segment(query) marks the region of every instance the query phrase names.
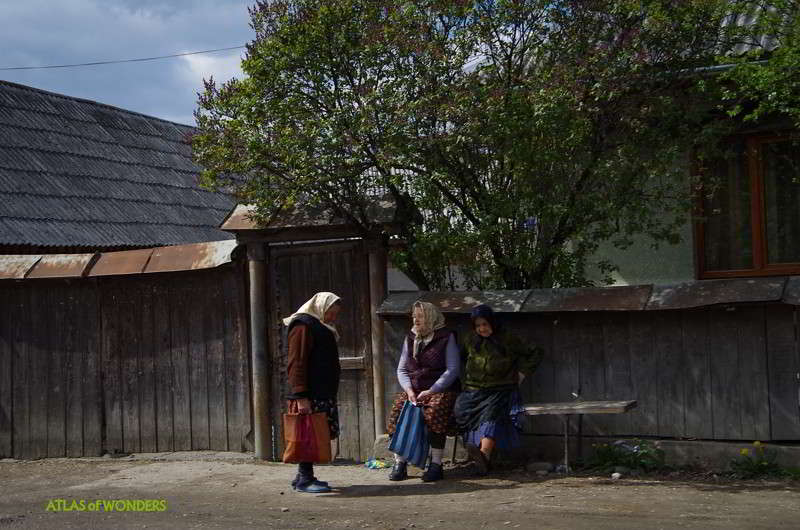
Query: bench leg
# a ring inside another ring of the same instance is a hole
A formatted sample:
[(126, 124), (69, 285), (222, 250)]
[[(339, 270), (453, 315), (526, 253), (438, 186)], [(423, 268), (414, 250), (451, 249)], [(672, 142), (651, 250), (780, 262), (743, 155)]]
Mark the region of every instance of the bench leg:
[(564, 461), (565, 475), (569, 473), (569, 431), (570, 415), (563, 415), (564, 431)]

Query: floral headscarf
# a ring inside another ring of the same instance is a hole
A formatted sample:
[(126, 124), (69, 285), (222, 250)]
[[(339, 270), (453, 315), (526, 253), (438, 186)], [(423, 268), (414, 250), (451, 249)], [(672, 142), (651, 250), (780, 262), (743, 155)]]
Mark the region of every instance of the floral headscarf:
[(439, 309), (432, 303), (417, 301), (412, 305), (412, 319), (413, 317), (413, 312), (418, 309), (422, 311), (423, 321), (420, 325), (412, 325), (411, 333), (415, 336), (413, 347), (412, 356), (416, 359), (419, 351), (432, 340), (435, 332), (445, 326), (445, 320), (443, 315)]
[(283, 319), (283, 323), (288, 327), (295, 318), (300, 315), (309, 315), (319, 320), (321, 324), (333, 332), (335, 338), (338, 342), (339, 336), (338, 332), (333, 324), (327, 323), (323, 320), (325, 312), (341, 298), (331, 292), (318, 292), (289, 317)]

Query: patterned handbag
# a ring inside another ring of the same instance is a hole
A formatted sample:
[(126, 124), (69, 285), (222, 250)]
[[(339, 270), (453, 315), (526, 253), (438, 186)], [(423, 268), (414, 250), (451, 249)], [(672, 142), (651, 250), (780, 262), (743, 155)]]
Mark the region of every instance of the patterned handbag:
[(428, 434), (424, 420), (422, 408), (406, 401), (398, 418), (395, 431), (388, 446), (391, 451), (405, 458), (412, 465), (423, 468), (426, 462), (429, 449)]

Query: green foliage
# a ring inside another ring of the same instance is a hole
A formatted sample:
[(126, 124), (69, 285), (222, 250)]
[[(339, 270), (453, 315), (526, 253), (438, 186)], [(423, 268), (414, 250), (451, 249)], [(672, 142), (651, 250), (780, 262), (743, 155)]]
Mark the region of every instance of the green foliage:
[[(768, 17), (758, 25), (723, 24), (732, 10), (745, 13), (761, 3), (750, 0), (629, 1), (511, 0), (468, 2), (461, 0), (275, 0), (257, 2), (250, 12), (255, 35), (242, 64), (245, 77), (219, 85), (210, 79), (199, 99), (196, 115), (199, 131), (192, 141), (195, 157), (206, 169), (202, 179), (208, 186), (233, 185), (242, 200), (256, 205), (257, 218), (265, 222), (284, 209), (300, 203), (328, 208), (369, 233), (369, 202), (378, 195), (388, 195), (399, 204), (400, 237), (405, 244), (391, 258), (423, 289), (450, 288), (456, 283), (450, 265), (457, 265), (468, 287), (484, 289), (587, 285), (585, 267), (602, 240), (625, 248), (636, 234), (647, 234), (659, 242), (673, 243), (691, 208), (695, 189), (686, 178), (686, 156), (691, 150), (701, 156), (732, 128), (731, 120), (719, 120), (742, 105), (743, 92), (759, 100), (769, 97), (768, 84), (793, 107), (774, 110), (791, 113), (796, 101), (796, 71), (782, 74), (778, 65), (794, 65), (796, 45), (777, 54), (770, 78), (737, 84), (695, 73), (735, 54), (737, 43), (769, 30), (783, 18)], [(615, 265), (605, 261), (601, 271), (608, 275)], [(797, 11), (794, 2), (785, 2), (788, 12)]]
[(587, 468), (598, 470), (605, 473), (613, 471), (615, 467), (620, 466), (635, 470), (650, 472), (661, 470), (666, 468), (664, 461), (664, 452), (648, 440), (634, 439), (628, 443), (620, 444), (594, 444), (592, 454), (587, 463)]
[(746, 479), (764, 477), (783, 477), (800, 478), (796, 470), (783, 468), (775, 462), (777, 455), (775, 451), (767, 449), (763, 443), (755, 441), (752, 449), (748, 448), (744, 448), (740, 450), (740, 455), (731, 461), (730, 465), (733, 472), (737, 477)]

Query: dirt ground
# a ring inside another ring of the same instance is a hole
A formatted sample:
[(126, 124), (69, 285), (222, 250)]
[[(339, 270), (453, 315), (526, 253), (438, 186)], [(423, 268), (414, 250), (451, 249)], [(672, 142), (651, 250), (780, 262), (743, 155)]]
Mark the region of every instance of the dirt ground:
[[(201, 528), (350, 529), (359, 528), (416, 529), (543, 528), (552, 529), (771, 528), (800, 528), (800, 484), (793, 482), (732, 481), (710, 477), (700, 480), (686, 476), (613, 480), (599, 476), (566, 477), (552, 474), (544, 477), (518, 469), (507, 469), (482, 478), (473, 476), (470, 464), (446, 468), (446, 480), (431, 484), (421, 483), (418, 470), (412, 468), (412, 479), (398, 483), (387, 482), (387, 469), (371, 470), (359, 465), (318, 466), (316, 475), (336, 488), (327, 495), (296, 494), (288, 484), (294, 473), (294, 466), (254, 461), (251, 456), (234, 453), (177, 453), (109, 459), (55, 459), (35, 461), (0, 461), (0, 530), (22, 528), (143, 528), (154, 529)], [(115, 511), (89, 511), (94, 500), (166, 500), (138, 507), (156, 511), (117, 511), (123, 504), (110, 502)], [(85, 500), (86, 511), (63, 509), (78, 505)]]

